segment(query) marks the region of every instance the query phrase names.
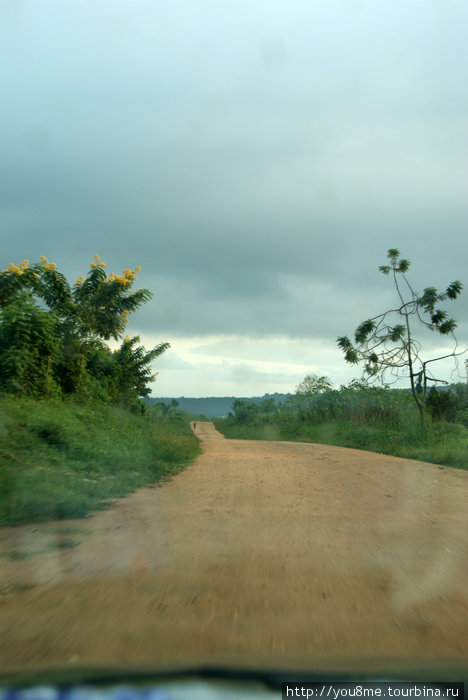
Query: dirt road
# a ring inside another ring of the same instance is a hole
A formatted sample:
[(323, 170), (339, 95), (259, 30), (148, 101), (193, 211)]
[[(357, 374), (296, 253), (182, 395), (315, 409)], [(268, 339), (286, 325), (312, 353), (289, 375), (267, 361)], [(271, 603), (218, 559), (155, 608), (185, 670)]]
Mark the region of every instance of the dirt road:
[[(210, 423), (199, 423), (196, 430), (205, 450), (193, 465), (162, 487), (142, 489), (86, 520), (11, 528), (0, 531), (0, 610), (1, 670), (52, 667), (127, 664), (162, 666), (167, 662), (226, 661), (234, 664), (310, 668), (339, 668), (356, 664), (443, 663), (466, 661), (468, 653), (468, 472), (365, 452), (312, 444), (225, 440)], [(73, 549), (62, 544), (71, 538), (80, 540)], [(6, 553), (16, 552), (25, 558), (10, 559)]]

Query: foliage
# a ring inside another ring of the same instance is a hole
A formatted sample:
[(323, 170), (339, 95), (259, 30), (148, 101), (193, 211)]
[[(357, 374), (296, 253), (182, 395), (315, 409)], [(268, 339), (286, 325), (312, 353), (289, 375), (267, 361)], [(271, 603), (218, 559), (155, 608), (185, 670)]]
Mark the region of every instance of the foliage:
[(86, 277), (80, 276), (73, 285), (44, 257), (37, 263), (32, 265), (26, 260), (19, 265), (12, 264), (0, 273), (0, 390), (12, 393), (38, 396), (78, 394), (142, 409), (137, 397), (149, 395), (148, 385), (155, 377), (150, 370), (150, 363), (169, 347), (169, 343), (162, 343), (149, 352), (139, 345), (139, 337), (125, 337), (118, 349), (112, 352), (104, 341), (122, 339), (130, 314), (151, 298), (151, 293), (146, 289), (131, 290), (140, 268), (127, 269), (120, 275), (113, 273), (106, 275), (105, 265), (96, 254)]
[(250, 401), (241, 399), (237, 399), (233, 402), (232, 411), (229, 415), (233, 417), (237, 421), (245, 424), (261, 414), (263, 421), (268, 421), (275, 417), (278, 414), (279, 408), (274, 399), (270, 398), (257, 403)]
[(306, 376), (302, 382), (296, 387), (296, 394), (310, 396), (328, 391), (332, 388), (332, 382), (325, 376), (318, 376), (314, 374)]
[(179, 403), (176, 399), (172, 399), (169, 403), (162, 402), (158, 402), (152, 405), (152, 409), (156, 412), (160, 414), (165, 416), (170, 415), (178, 415), (178, 411)]
[(433, 387), (429, 389), (427, 401), (427, 407), (431, 416), (437, 420), (444, 420), (450, 422), (457, 422), (468, 426), (468, 384), (458, 383), (444, 390)]
[(353, 380), (346, 386), (309, 395), (301, 393), (299, 384), (295, 394), (289, 397), (273, 412), (266, 406), (256, 405), (252, 402), (236, 401), (229, 419), (215, 419), (216, 428), (228, 437), (246, 439), (291, 440), (331, 444), (368, 450), (417, 459), (468, 469), (466, 454), (468, 446), (468, 432), (464, 426), (468, 426), (468, 387), (464, 384), (458, 384), (448, 389), (430, 391), (428, 401), (429, 416), (424, 427), (420, 423), (419, 414), (409, 391), (370, 385), (366, 382)]
[[(448, 383), (434, 377), (431, 370), (432, 363), (462, 354), (458, 351), (454, 331), (457, 325), (455, 320), (448, 317), (447, 312), (438, 306), (439, 302), (456, 299), (460, 293), (463, 285), (460, 281), (452, 282), (444, 292), (440, 292), (434, 287), (427, 287), (421, 295), (414, 291), (406, 276), (411, 262), (402, 258), (398, 249), (390, 249), (387, 254), (390, 264), (379, 267), (382, 273), (392, 275), (399, 302), (398, 306), (362, 322), (357, 328), (354, 334), (354, 344), (346, 335), (337, 339), (338, 346), (343, 350), (346, 361), (351, 364), (364, 363), (364, 375), (370, 379), (379, 378), (383, 384), (403, 378), (409, 379), (412, 395), (418, 409), (421, 421), (423, 423), (429, 381), (436, 383)], [(421, 343), (416, 339), (414, 323), (439, 334), (452, 336), (455, 346), (454, 351), (441, 356), (423, 360)]]
[(147, 483), (165, 480), (189, 463), (200, 451), (198, 440), (190, 429), (185, 416), (178, 415), (164, 416), (150, 408), (144, 415), (137, 415), (117, 407), (70, 397), (59, 400), (8, 396), (0, 399), (0, 525), (15, 524), (67, 518), (83, 517), (93, 510), (105, 507), (109, 499), (121, 496)]
[(53, 376), (53, 367), (61, 350), (58, 338), (58, 319), (37, 306), (29, 294), (22, 292), (2, 310), (0, 318), (0, 385), (9, 392), (45, 394), (53, 393), (56, 386)]
[(122, 343), (120, 347), (114, 354), (114, 358), (117, 371), (117, 394), (120, 396), (133, 392), (137, 390), (139, 396), (148, 396), (151, 392), (147, 385), (150, 381), (154, 381), (155, 377), (151, 372), (150, 365), (152, 361), (166, 351), (169, 347), (169, 343), (162, 343), (150, 351), (146, 351), (144, 347), (137, 345), (140, 340), (139, 336), (131, 338), (127, 336)]

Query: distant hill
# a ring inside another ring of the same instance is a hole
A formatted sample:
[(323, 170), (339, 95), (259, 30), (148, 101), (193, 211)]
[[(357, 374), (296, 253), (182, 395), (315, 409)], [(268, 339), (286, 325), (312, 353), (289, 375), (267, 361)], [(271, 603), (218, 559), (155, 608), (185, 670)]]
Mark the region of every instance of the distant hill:
[[(266, 394), (260, 397), (205, 397), (201, 398), (177, 397), (175, 399), (178, 403), (180, 409), (199, 415), (204, 415), (209, 418), (223, 417), (227, 417), (232, 408), (233, 402), (238, 399), (252, 402), (257, 404), (268, 399), (274, 399), (275, 403), (283, 403), (290, 394), (285, 394), (275, 393), (273, 394)], [(149, 404), (162, 403), (170, 403), (174, 401), (174, 397), (150, 397), (144, 400)]]

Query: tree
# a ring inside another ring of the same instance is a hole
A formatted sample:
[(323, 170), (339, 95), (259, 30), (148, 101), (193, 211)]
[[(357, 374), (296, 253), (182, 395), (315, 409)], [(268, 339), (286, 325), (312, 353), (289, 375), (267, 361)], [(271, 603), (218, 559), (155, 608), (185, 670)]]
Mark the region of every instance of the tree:
[(116, 369), (116, 394), (121, 402), (130, 406), (135, 406), (139, 397), (147, 397), (150, 393), (149, 382), (154, 381), (155, 377), (151, 371), (150, 364), (154, 359), (162, 354), (170, 347), (169, 343), (162, 343), (150, 351), (146, 351), (144, 347), (138, 345), (141, 337), (137, 336), (131, 338), (127, 336), (123, 341), (119, 349), (113, 353)]
[(305, 377), (301, 383), (297, 386), (294, 394), (288, 397), (286, 404), (286, 408), (299, 417), (302, 422), (312, 418), (317, 412), (317, 406), (318, 398), (327, 392), (332, 391), (332, 383), (328, 377), (311, 374)]
[(55, 263), (49, 263), (43, 255), (40, 262), (30, 266), (27, 260), (19, 265), (10, 264), (8, 268), (0, 273), (0, 308), (4, 308), (21, 294), (27, 291), (32, 297), (41, 301), (69, 331), (77, 334), (83, 339), (100, 338), (104, 340), (119, 339), (124, 331), (129, 314), (134, 311), (141, 305), (152, 298), (152, 294), (146, 289), (140, 289), (135, 292), (130, 291), (140, 268), (127, 269), (120, 275), (113, 273), (106, 275), (104, 262), (96, 254), (86, 277), (80, 276), (74, 285), (70, 285), (64, 275), (57, 270)]
[(309, 396), (328, 391), (332, 388), (332, 384), (328, 377), (324, 376), (319, 376), (315, 374), (311, 374), (306, 376), (302, 382), (296, 387), (296, 394)]
[(259, 411), (258, 407), (254, 402), (240, 399), (236, 399), (232, 405), (232, 411), (229, 415), (233, 417), (237, 422), (244, 423), (252, 422), (253, 419), (257, 417)]
[(114, 273), (106, 275), (105, 265), (96, 254), (86, 277), (80, 276), (74, 285), (70, 285), (64, 275), (44, 257), (31, 266), (27, 260), (18, 265), (12, 264), (0, 273), (0, 388), (21, 393), (75, 393), (80, 391), (104, 400), (120, 400), (117, 395), (119, 391), (133, 401), (150, 393), (147, 384), (154, 379), (149, 370), (149, 363), (169, 347), (166, 342), (149, 352), (137, 345), (139, 338), (127, 339), (114, 354), (103, 341), (122, 339), (130, 314), (153, 296), (147, 289), (130, 290), (140, 268), (124, 270), (120, 276)]
[(28, 393), (38, 395), (59, 393), (60, 389), (54, 378), (54, 368), (60, 353), (60, 342), (57, 335), (58, 323), (53, 316), (37, 306), (28, 293), (22, 293), (1, 311), (0, 318), (0, 386), (7, 391), (15, 393)]
[[(444, 292), (440, 292), (434, 287), (426, 287), (421, 296), (413, 289), (406, 275), (410, 265), (410, 261), (402, 258), (398, 249), (390, 249), (387, 254), (389, 264), (378, 268), (383, 274), (392, 276), (399, 302), (396, 307), (362, 322), (354, 333), (354, 344), (346, 335), (337, 339), (338, 346), (343, 350), (346, 361), (350, 364), (364, 363), (364, 374), (370, 379), (380, 379), (384, 385), (404, 378), (409, 379), (411, 392), (418, 409), (422, 425), (424, 422), (424, 412), (428, 390), (428, 382), (448, 384), (445, 380), (435, 378), (432, 373), (432, 364), (438, 361), (463, 354), (467, 350), (459, 351), (454, 331), (458, 323), (437, 305), (441, 302), (456, 299), (464, 286), (460, 281), (452, 282)], [(421, 343), (416, 337), (415, 324), (445, 336), (451, 336), (455, 345), (453, 351), (436, 357), (423, 360)]]

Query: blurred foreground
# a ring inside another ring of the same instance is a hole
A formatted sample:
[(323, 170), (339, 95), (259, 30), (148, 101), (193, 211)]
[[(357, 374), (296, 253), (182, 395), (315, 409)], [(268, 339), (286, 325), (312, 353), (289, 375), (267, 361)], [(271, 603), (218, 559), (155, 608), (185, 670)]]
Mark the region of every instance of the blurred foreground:
[[(204, 452), (191, 467), (160, 488), (143, 488), (89, 519), (7, 528), (0, 532), (0, 546), (2, 570), (0, 600), (1, 671), (83, 667), (162, 667), (176, 663), (219, 662), (235, 665), (332, 669), (427, 666), (436, 668), (465, 663), (468, 651), (468, 527), (468, 472), (350, 449), (310, 444), (226, 440), (208, 423), (197, 423), (196, 433), (203, 441)], [(79, 541), (73, 546), (53, 546), (71, 535)]]

